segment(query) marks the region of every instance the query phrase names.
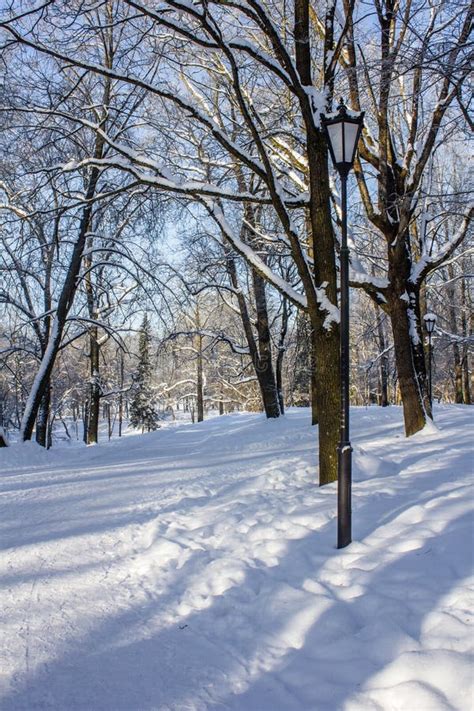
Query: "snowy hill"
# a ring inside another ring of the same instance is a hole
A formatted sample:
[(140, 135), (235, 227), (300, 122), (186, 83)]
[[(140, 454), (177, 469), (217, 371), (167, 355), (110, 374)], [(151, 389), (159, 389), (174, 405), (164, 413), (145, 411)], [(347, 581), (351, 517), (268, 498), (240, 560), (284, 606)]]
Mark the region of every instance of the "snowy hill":
[(472, 702), (472, 629), (469, 624), (472, 601), (472, 452), (470, 438), (474, 408), (447, 406), (436, 409), (437, 427), (405, 440), (399, 408), (354, 409), (354, 543), (342, 551), (336, 550), (336, 487), (316, 487), (316, 434), (306, 410), (294, 410), (275, 422), (253, 414), (228, 415), (196, 425), (187, 424), (97, 446), (44, 451), (31, 444), (0, 450), (0, 505), (2, 651), (0, 662), (0, 706), (3, 711), (45, 709), (60, 711), (228, 711), (470, 711)]

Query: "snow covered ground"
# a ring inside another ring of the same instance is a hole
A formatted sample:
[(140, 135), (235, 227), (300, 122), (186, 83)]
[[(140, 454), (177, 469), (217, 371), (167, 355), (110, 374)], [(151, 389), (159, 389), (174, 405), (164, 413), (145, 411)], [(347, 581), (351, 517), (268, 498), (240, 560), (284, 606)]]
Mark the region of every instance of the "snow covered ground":
[(306, 410), (293, 410), (283, 419), (268, 422), (258, 414), (236, 414), (89, 447), (65, 447), (45, 453), (32, 443), (0, 450), (1, 617), (0, 706), (3, 711), (45, 709), (60, 711), (225, 711), (472, 711), (472, 629), (469, 624), (472, 607), (472, 407), (448, 406), (436, 409), (437, 427), (405, 440), (399, 408), (353, 409), (354, 482), (353, 493), (354, 542), (347, 549), (336, 550), (336, 485), (317, 488), (315, 433)]

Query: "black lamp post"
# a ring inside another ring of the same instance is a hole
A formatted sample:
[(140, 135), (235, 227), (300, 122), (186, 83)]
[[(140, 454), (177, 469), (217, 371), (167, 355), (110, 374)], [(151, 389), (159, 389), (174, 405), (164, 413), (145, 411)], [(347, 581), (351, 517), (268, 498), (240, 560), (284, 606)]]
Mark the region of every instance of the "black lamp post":
[(425, 326), (428, 336), (428, 361), (429, 383), (429, 397), (431, 411), (433, 406), (432, 399), (432, 335), (435, 329), (436, 323), (436, 315), (432, 313), (427, 313), (424, 317), (424, 322)]
[(320, 116), (333, 163), (339, 174), (341, 182), (341, 204), (342, 220), (340, 262), (340, 310), (341, 314), (340, 329), (341, 408), (340, 423), (340, 440), (338, 448), (338, 534), (337, 547), (342, 548), (348, 545), (352, 539), (351, 504), (352, 469), (352, 448), (350, 442), (349, 419), (349, 252), (347, 244), (347, 177), (353, 166), (357, 145), (362, 131), (364, 112), (359, 113), (349, 112), (341, 99), (337, 114), (329, 116)]

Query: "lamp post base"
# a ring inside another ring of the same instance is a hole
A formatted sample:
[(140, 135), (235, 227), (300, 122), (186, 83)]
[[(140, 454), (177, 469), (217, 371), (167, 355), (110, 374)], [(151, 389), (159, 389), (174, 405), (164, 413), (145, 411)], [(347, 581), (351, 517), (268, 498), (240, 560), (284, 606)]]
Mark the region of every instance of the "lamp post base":
[(350, 442), (341, 442), (338, 447), (338, 527), (337, 548), (343, 548), (350, 544), (352, 540), (352, 521), (351, 498), (352, 464), (352, 448)]

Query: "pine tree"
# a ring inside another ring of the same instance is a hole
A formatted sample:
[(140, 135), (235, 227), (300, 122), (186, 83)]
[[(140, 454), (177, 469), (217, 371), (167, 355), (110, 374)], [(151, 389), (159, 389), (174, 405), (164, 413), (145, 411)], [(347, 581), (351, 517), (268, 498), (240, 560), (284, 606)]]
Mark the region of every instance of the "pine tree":
[(151, 329), (148, 316), (145, 314), (140, 330), (139, 345), (139, 360), (137, 370), (134, 376), (133, 397), (130, 406), (130, 425), (135, 428), (141, 428), (142, 432), (155, 430), (159, 427), (158, 420), (158, 414), (156, 410), (151, 383), (152, 371), (150, 357)]

